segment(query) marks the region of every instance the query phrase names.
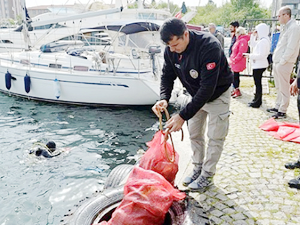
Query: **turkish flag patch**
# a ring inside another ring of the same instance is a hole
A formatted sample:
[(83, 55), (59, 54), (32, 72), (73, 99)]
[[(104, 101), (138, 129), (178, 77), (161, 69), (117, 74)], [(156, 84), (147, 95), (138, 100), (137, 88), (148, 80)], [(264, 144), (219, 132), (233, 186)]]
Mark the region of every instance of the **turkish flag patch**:
[(210, 63), (209, 62), (206, 66), (207, 70), (211, 70), (215, 68), (216, 67), (216, 63), (214, 62)]

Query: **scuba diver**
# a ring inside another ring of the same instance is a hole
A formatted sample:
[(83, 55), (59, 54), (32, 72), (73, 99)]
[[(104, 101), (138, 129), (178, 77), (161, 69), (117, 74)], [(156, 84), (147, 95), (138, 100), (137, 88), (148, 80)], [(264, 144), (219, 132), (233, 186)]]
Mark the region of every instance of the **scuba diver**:
[(42, 156), (46, 158), (51, 158), (60, 155), (61, 153), (60, 151), (56, 151), (56, 146), (55, 142), (51, 141), (49, 141), (46, 145), (42, 143), (39, 142), (35, 143), (34, 144), (32, 148), (29, 153), (30, 154), (35, 154), (37, 156)]

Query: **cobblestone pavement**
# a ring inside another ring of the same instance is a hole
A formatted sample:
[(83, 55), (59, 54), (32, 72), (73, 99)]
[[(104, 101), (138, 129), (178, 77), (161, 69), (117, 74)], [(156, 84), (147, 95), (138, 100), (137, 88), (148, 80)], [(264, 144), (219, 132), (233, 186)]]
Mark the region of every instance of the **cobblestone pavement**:
[[(267, 225), (300, 224), (300, 211), (299, 207), (300, 197), (300, 192), (296, 189), (289, 188), (287, 182), (299, 175), (299, 170), (287, 170), (284, 166), (285, 162), (295, 161), (299, 155), (299, 144), (277, 140), (258, 128), (263, 122), (269, 119), (272, 114), (266, 112), (266, 109), (274, 106), (275, 98), (275, 88), (270, 88), (270, 94), (263, 96), (263, 105), (258, 109), (248, 107), (247, 103), (251, 101), (253, 97), (253, 82), (252, 77), (241, 77), (241, 86), (242, 96), (237, 99), (232, 99), (231, 106), (232, 114), (230, 118), (230, 124), (229, 133), (227, 137), (222, 155), (217, 167), (217, 172), (214, 178), (214, 185), (202, 193), (188, 193), (190, 198), (189, 213), (192, 215), (199, 215), (198, 220), (194, 220), (193, 224), (220, 224), (249, 225), (256, 224)], [(184, 142), (180, 143), (175, 141), (175, 148), (178, 152), (180, 156), (179, 172), (176, 181), (180, 189), (185, 190), (181, 184), (183, 179), (192, 169), (192, 165), (190, 159), (191, 152), (188, 138), (185, 137)], [(287, 112), (288, 117), (283, 121), (293, 122), (298, 123), (298, 113), (296, 103), (296, 97), (292, 97), (289, 108)], [(185, 127), (185, 136), (187, 136), (187, 132)], [(172, 139), (181, 139), (176, 137)]]

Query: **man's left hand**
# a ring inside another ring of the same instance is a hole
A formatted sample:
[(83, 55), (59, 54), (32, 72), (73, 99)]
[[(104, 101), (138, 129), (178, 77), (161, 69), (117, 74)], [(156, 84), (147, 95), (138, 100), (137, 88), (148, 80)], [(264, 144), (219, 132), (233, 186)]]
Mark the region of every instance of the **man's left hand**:
[(175, 131), (179, 131), (182, 127), (185, 121), (184, 118), (183, 120), (179, 114), (176, 114), (172, 116), (166, 123), (165, 128), (167, 128), (168, 129), (170, 133)]
[(290, 92), (292, 96), (294, 96), (299, 93), (299, 90), (297, 86), (297, 79), (293, 80), (295, 81), (290, 85)]

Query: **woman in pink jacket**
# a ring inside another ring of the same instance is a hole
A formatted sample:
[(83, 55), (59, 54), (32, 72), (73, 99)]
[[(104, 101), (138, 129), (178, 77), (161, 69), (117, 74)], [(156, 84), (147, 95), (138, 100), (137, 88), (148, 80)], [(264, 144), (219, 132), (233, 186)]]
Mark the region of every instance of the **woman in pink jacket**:
[(230, 57), (230, 63), (231, 69), (234, 73), (234, 78), (233, 85), (234, 89), (232, 93), (233, 98), (240, 96), (241, 96), (241, 93), (239, 89), (240, 77), (239, 79), (240, 75), (239, 73), (246, 69), (246, 59), (243, 55), (243, 53), (246, 53), (248, 49), (248, 42), (250, 38), (246, 33), (245, 29), (243, 27), (239, 27), (236, 31), (236, 35), (237, 39), (235, 43), (232, 48), (232, 53)]

